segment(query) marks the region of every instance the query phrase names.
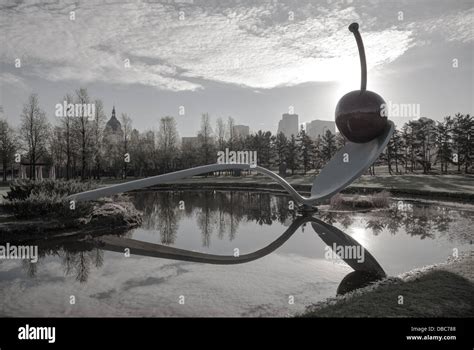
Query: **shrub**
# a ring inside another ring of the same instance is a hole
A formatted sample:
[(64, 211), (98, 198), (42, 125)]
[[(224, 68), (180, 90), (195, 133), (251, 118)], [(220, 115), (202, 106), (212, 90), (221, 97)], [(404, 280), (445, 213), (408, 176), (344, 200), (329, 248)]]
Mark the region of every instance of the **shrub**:
[(339, 209), (342, 207), (343, 207), (344, 200), (343, 196), (339, 193), (337, 193), (337, 194), (330, 198), (330, 205), (332, 208)]
[(330, 206), (334, 209), (353, 209), (357, 208), (360, 209), (381, 208), (385, 208), (389, 206), (390, 193), (384, 190), (384, 191), (373, 194), (366, 196), (353, 196), (345, 197), (339, 193), (333, 196), (330, 201)]
[(10, 186), (10, 190), (4, 198), (5, 200), (3, 205), (5, 209), (11, 212), (18, 218), (53, 217), (71, 219), (82, 217), (88, 215), (93, 209), (93, 202), (77, 202), (74, 210), (69, 209), (69, 203), (65, 199), (68, 195), (92, 189), (96, 186), (89, 183), (83, 183), (76, 181), (49, 180), (51, 179), (40, 181), (22, 180), (15, 180)]
[(72, 194), (89, 190), (96, 188), (95, 184), (89, 182), (69, 181), (48, 179), (39, 181), (34, 181), (27, 179), (23, 179), (19, 180), (14, 180), (10, 185), (10, 190), (4, 198), (7, 200), (24, 200), (32, 194), (43, 194), (52, 196), (59, 195), (65, 197)]
[(384, 190), (381, 192), (376, 193), (371, 196), (373, 205), (376, 208), (382, 208), (387, 207), (389, 206), (389, 202), (390, 194), (388, 191)]

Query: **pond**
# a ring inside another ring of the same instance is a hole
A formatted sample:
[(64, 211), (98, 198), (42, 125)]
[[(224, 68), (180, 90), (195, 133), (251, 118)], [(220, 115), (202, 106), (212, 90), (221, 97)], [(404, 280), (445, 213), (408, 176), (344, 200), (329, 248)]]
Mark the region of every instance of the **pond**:
[[(468, 251), (472, 243), (473, 206), (434, 202), (424, 202), (406, 199), (393, 200), (389, 209), (369, 212), (333, 212), (324, 206), (313, 216), (317, 222), (305, 222), (291, 207), (291, 199), (284, 195), (261, 192), (229, 191), (145, 191), (130, 194), (136, 207), (144, 213), (144, 221), (141, 227), (119, 234), (112, 232), (102, 238), (101, 244), (91, 244), (86, 241), (69, 238), (39, 244), (40, 258), (36, 264), (18, 260), (0, 260), (0, 316), (261, 316), (288, 316), (303, 311), (307, 305), (335, 296), (343, 281), (353, 270), (350, 260), (342, 260), (336, 256), (328, 256), (328, 243), (346, 236), (369, 253), (365, 265), (379, 266), (389, 275), (393, 276), (421, 266), (445, 261), (454, 252)], [(151, 249), (156, 244), (193, 251), (194, 258), (181, 258)], [(253, 257), (240, 264), (205, 263), (202, 256)], [(124, 249), (132, 242), (137, 241), (142, 250)], [(334, 232), (326, 232), (321, 222), (335, 226)]]

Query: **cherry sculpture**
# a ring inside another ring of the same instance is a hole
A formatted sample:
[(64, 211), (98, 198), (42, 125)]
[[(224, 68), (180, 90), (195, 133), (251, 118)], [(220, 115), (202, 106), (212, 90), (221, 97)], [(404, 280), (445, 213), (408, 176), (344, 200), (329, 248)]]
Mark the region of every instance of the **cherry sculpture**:
[(352, 142), (359, 143), (369, 142), (382, 134), (387, 126), (387, 117), (382, 115), (382, 109), (385, 102), (381, 96), (371, 91), (366, 90), (367, 76), (367, 72), (365, 52), (361, 36), (358, 30), (359, 26), (358, 23), (353, 23), (349, 26), (349, 30), (354, 34), (358, 48), (361, 66), (361, 86), (360, 90), (351, 91), (343, 96), (337, 104), (335, 113), (336, 117), (336, 124), (339, 130), (345, 138)]

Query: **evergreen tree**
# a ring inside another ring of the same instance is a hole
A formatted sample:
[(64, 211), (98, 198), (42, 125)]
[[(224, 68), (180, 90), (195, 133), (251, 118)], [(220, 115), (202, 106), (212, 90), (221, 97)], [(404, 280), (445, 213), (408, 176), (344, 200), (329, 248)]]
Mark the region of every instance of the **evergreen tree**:
[(321, 154), (324, 161), (324, 162), (328, 162), (335, 153), (337, 151), (336, 142), (336, 138), (334, 134), (329, 130), (326, 130), (326, 133), (322, 136)]
[(468, 114), (464, 115), (459, 113), (457, 113), (454, 118), (453, 129), (453, 142), (455, 157), (457, 161), (457, 169), (460, 174), (461, 168), (464, 164), (464, 170), (467, 174), (472, 164), (471, 153), (474, 147), (473, 143), (474, 141), (474, 122), (472, 117)]
[(310, 169), (314, 151), (313, 148), (313, 143), (310, 137), (306, 133), (302, 128), (298, 136), (298, 146), (299, 158), (303, 167), (304, 175)]
[(441, 173), (448, 173), (448, 166), (452, 161), (452, 137), (453, 121), (451, 116), (445, 117), (443, 122), (439, 122), (436, 127), (436, 140), (438, 148), (437, 157), (440, 162), (440, 167)]
[(274, 137), (273, 146), (274, 144), (275, 164), (277, 166), (279, 166), (286, 162), (288, 151), (288, 140), (286, 136), (281, 132)]
[(288, 143), (288, 149), (286, 161), (287, 167), (291, 170), (292, 174), (293, 175), (294, 175), (294, 171), (298, 169), (298, 146), (297, 141), (294, 135), (291, 135), (291, 137)]

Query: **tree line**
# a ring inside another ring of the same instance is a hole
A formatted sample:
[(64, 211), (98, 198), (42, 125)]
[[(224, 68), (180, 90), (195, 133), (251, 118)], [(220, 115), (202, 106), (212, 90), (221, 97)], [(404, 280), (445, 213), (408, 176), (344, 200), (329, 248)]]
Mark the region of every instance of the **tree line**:
[[(19, 159), (28, 169), (28, 177), (35, 180), (37, 164), (47, 164), (54, 167), (55, 177), (67, 179), (100, 179), (104, 177), (124, 178), (128, 176), (145, 177), (217, 162), (217, 151), (228, 149), (234, 151), (257, 151), (257, 162), (260, 166), (294, 174), (320, 170), (346, 141), (341, 134), (329, 131), (315, 139), (308, 136), (303, 127), (298, 134), (287, 137), (282, 133), (274, 135), (269, 131), (260, 130), (253, 134), (244, 136), (235, 133), (235, 120), (230, 116), (226, 120), (218, 117), (213, 128), (210, 116), (206, 113), (202, 114), (200, 129), (195, 138), (181, 142), (174, 116), (161, 117), (155, 126), (156, 130), (146, 130), (141, 132), (133, 127), (133, 119), (123, 112), (118, 118), (121, 124), (119, 133), (112, 133), (105, 128), (107, 118), (101, 99), (92, 99), (86, 89), (79, 89), (63, 98), (69, 104), (95, 104), (93, 119), (84, 114), (63, 116), (50, 123), (45, 112), (40, 108), (37, 94), (31, 94), (23, 107), (18, 128), (12, 128), (5, 119), (0, 119), (0, 155), (3, 172), (3, 181), (7, 180), (8, 173), (13, 174)], [(439, 122), (426, 118), (408, 121), (402, 128), (396, 130), (383, 154), (369, 171), (374, 174), (376, 165), (386, 165), (389, 174), (420, 173), (468, 173), (472, 171), (474, 122), (471, 115), (457, 113), (454, 117), (448, 116)]]

